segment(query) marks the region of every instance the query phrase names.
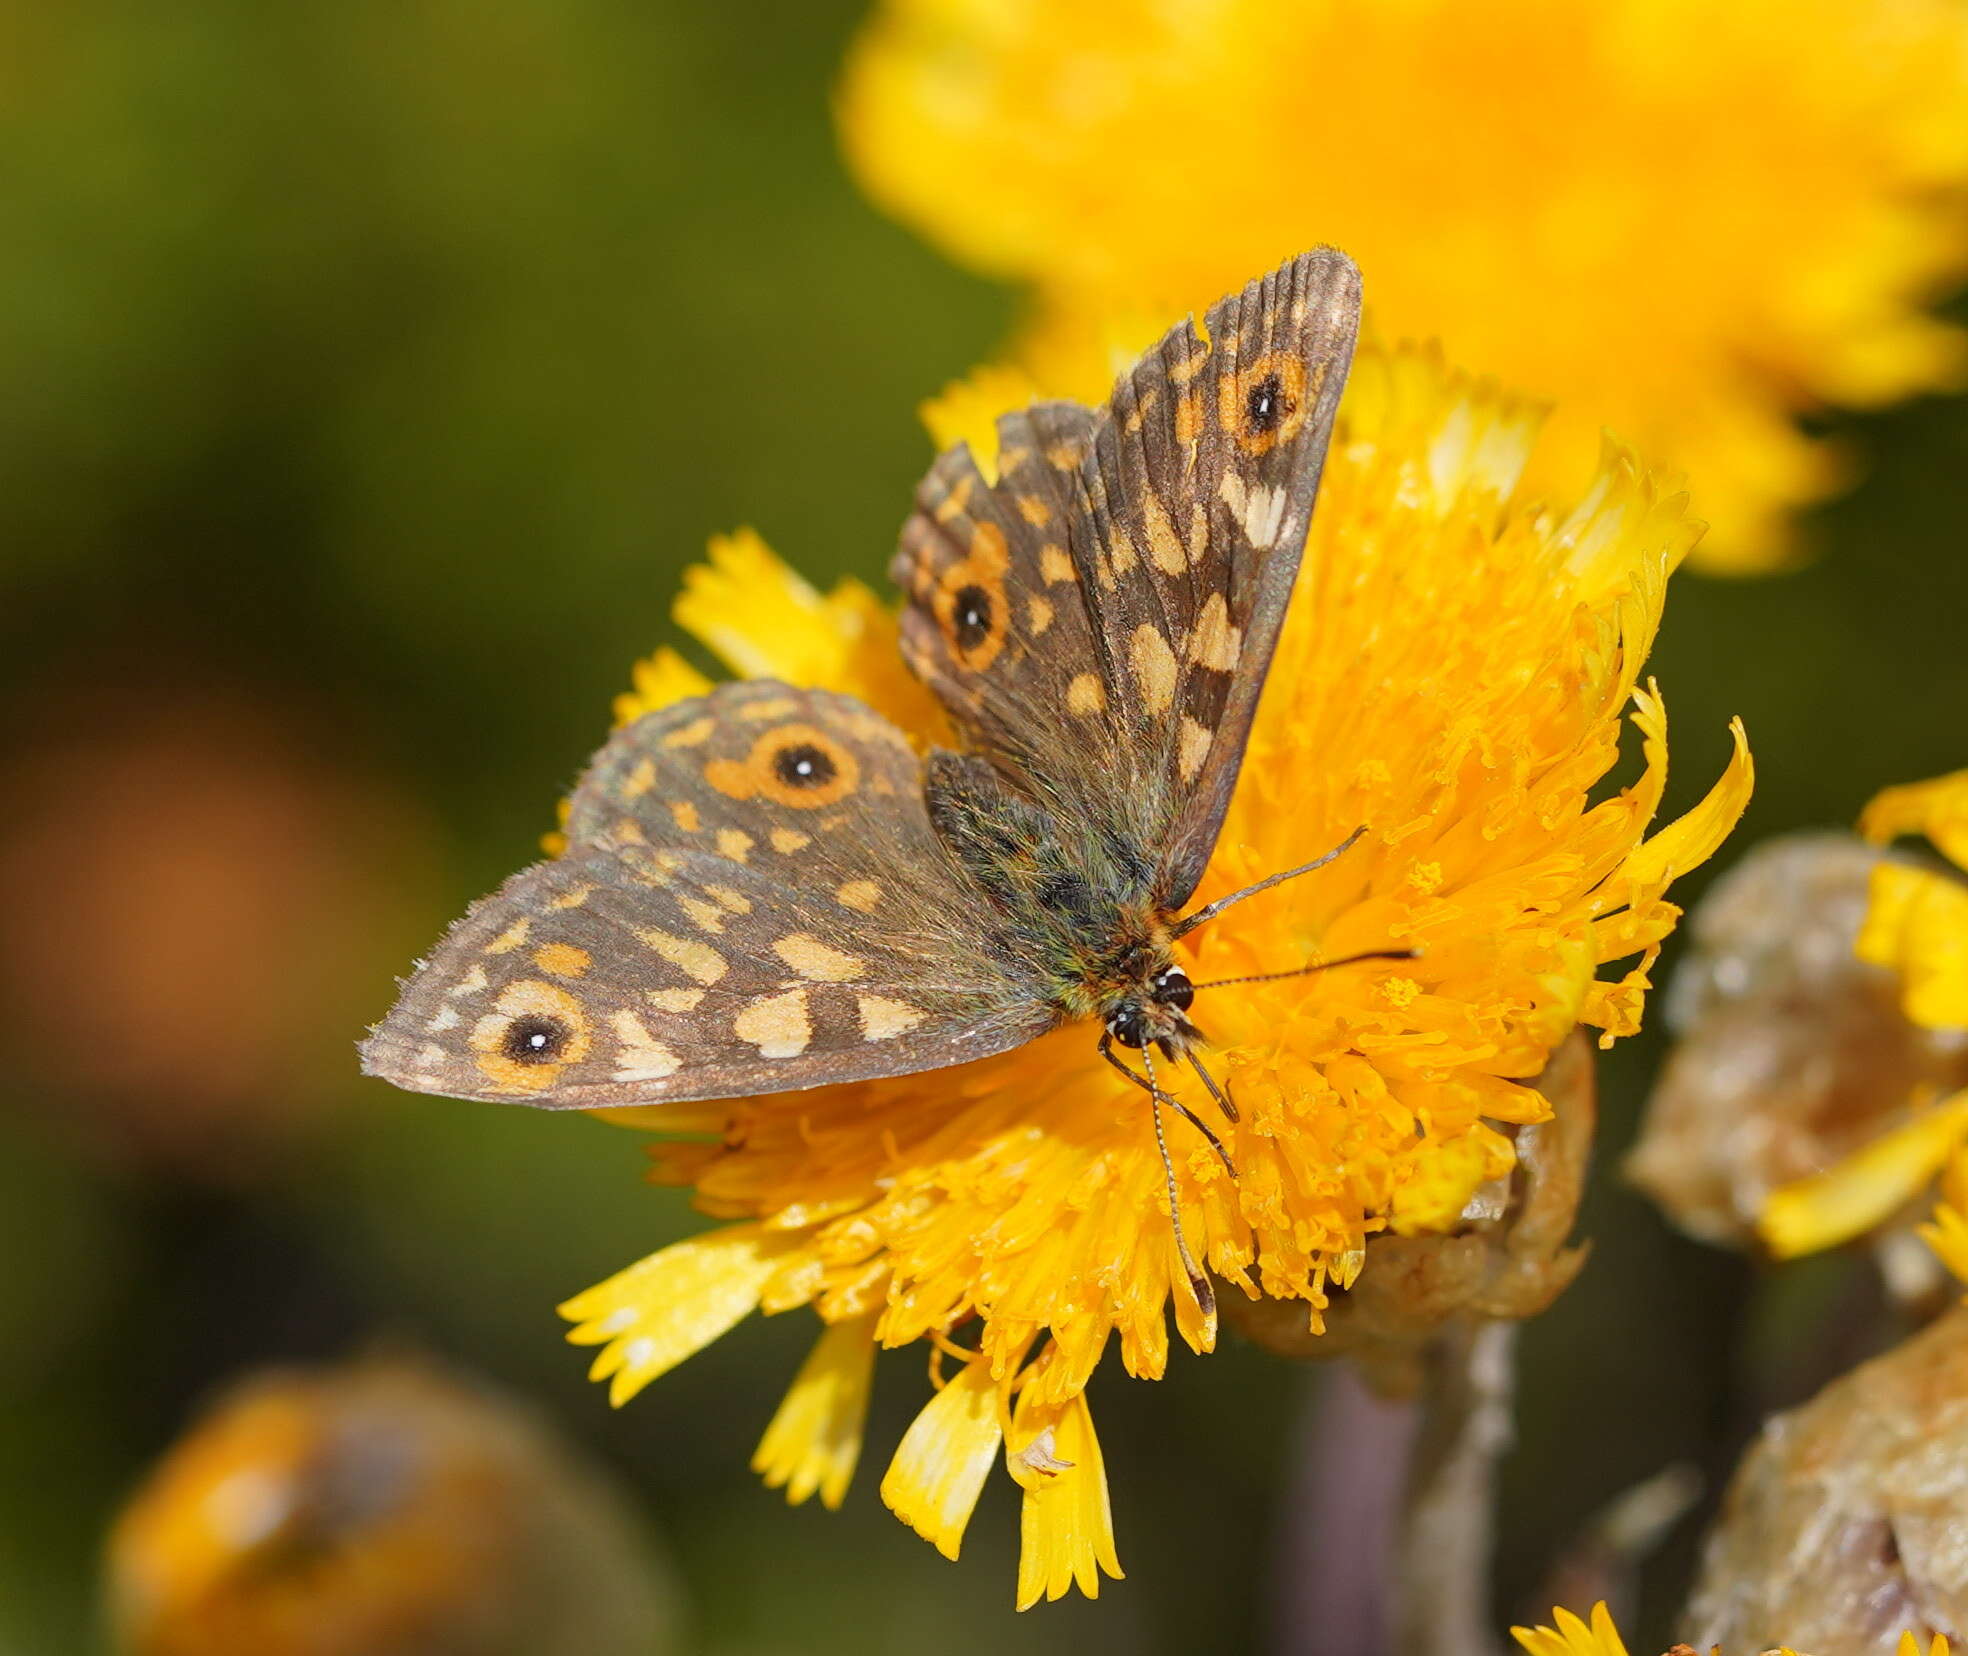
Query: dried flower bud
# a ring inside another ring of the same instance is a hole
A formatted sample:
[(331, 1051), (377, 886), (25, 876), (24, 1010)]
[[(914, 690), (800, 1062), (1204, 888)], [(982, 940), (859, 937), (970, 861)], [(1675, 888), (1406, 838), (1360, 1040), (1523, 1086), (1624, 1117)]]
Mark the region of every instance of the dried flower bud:
[(1809, 1404), (1771, 1420), (1737, 1472), (1706, 1550), (1701, 1576), (1685, 1619), (1697, 1648), (1751, 1649), (1778, 1637), (1817, 1656), (1863, 1656), (1892, 1649), (1904, 1630), (1960, 1638), (1968, 1626), (1968, 1421), (1968, 1310), (1957, 1309), (1905, 1343), (1831, 1384)]
[(1872, 869), (1889, 855), (1842, 834), (1814, 833), (1782, 837), (1757, 847), (1703, 899), (1688, 927), (1694, 949), (1676, 974), (1669, 993), (1667, 1018), (1680, 1037), (1650, 1098), (1640, 1139), (1626, 1164), (1626, 1173), (1686, 1232), (1712, 1242), (1745, 1246), (1772, 1190), (1840, 1160), (1899, 1121), (1922, 1091), (1968, 1082), (1968, 1035), (1917, 1028), (1904, 1017), (1893, 973), (1859, 961), (1853, 950), (1866, 910)]
[(672, 1597), (658, 1555), (597, 1477), (524, 1411), (423, 1364), (380, 1359), (322, 1371), (277, 1371), (246, 1382), (171, 1449), (119, 1517), (109, 1542), (107, 1588), (119, 1650), (129, 1656), (655, 1656), (675, 1647)]
[(1451, 1233), (1419, 1236), (1379, 1235), (1367, 1241), (1363, 1266), (1349, 1289), (1333, 1291), (1322, 1333), (1309, 1332), (1303, 1302), (1248, 1298), (1232, 1290), (1218, 1295), (1225, 1316), (1242, 1334), (1280, 1355), (1301, 1358), (1354, 1357), (1376, 1389), (1390, 1396), (1411, 1396), (1420, 1380), (1419, 1354), (1450, 1318), (1522, 1319), (1542, 1312), (1571, 1281), (1584, 1262), (1585, 1248), (1567, 1246), (1589, 1165), (1596, 1115), (1592, 1048), (1578, 1033), (1556, 1051), (1535, 1084), (1553, 1106), (1551, 1120), (1514, 1129), (1517, 1165), (1510, 1175), (1480, 1189), (1465, 1209), (1462, 1223)]

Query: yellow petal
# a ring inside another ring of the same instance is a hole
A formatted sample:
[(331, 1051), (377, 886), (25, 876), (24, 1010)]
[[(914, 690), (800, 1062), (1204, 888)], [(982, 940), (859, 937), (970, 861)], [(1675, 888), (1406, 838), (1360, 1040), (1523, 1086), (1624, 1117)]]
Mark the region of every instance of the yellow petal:
[(827, 1326), (806, 1360), (771, 1421), (752, 1460), (752, 1469), (762, 1474), (768, 1487), (785, 1487), (789, 1504), (801, 1504), (817, 1491), (825, 1508), (838, 1509), (847, 1491), (861, 1450), (874, 1357), (876, 1312)]
[(1741, 719), (1731, 720), (1732, 754), (1725, 771), (1699, 804), (1645, 841), (1628, 860), (1621, 873), (1635, 888), (1663, 883), (1707, 861), (1734, 828), (1746, 808), (1754, 785), (1754, 765)]
[(1594, 1606), (1590, 1627), (1569, 1610), (1554, 1609), (1555, 1628), (1511, 1628), (1512, 1635), (1529, 1656), (1627, 1656), (1627, 1650), (1603, 1600)]
[(613, 705), (614, 723), (618, 727), (631, 723), (648, 713), (659, 711), (679, 701), (708, 693), (712, 682), (671, 648), (664, 646), (632, 668), (632, 689), (617, 696)]
[(1870, 1231), (1911, 1200), (1935, 1177), (1968, 1130), (1968, 1092), (1957, 1094), (1855, 1152), (1834, 1167), (1778, 1188), (1768, 1196), (1758, 1223), (1758, 1232), (1775, 1258), (1791, 1258), (1837, 1245)]
[(1027, 1388), (1016, 1409), (1006, 1457), (1009, 1470), (1023, 1491), (1017, 1608), (1022, 1611), (1042, 1598), (1055, 1601), (1076, 1585), (1088, 1598), (1097, 1598), (1101, 1572), (1120, 1580), (1104, 1465), (1084, 1393), (1077, 1393), (1062, 1403), (1037, 1403), (1037, 1388)]
[(1878, 845), (1901, 836), (1921, 833), (1958, 865), (1968, 869), (1968, 769), (1922, 782), (1889, 788), (1876, 795), (1861, 814), (1859, 830), (1864, 837)]
[(681, 1242), (649, 1256), (562, 1304), (558, 1314), (578, 1325), (566, 1335), (570, 1343), (603, 1346), (590, 1369), (591, 1380), (612, 1377), (610, 1404), (619, 1407), (646, 1385), (722, 1335), (753, 1310), (788, 1241), (753, 1223), (729, 1227)]
[(1945, 1634), (1933, 1634), (1931, 1648), (1923, 1652), (1920, 1642), (1912, 1632), (1903, 1633), (1897, 1649), (1897, 1656), (1950, 1656), (1950, 1641)]
[(1968, 1028), (1968, 886), (1955, 878), (1925, 869), (1884, 862), (1873, 871), (1868, 912), (1856, 946), (1860, 958), (1897, 971), (1902, 979), (1902, 1006), (1909, 1020), (1929, 1028)]
[(1042, 399), (1040, 389), (1026, 374), (1014, 368), (986, 365), (947, 385), (941, 393), (923, 403), (918, 411), (938, 451), (964, 443), (987, 482), (995, 482), (999, 444), (996, 421), (1000, 415)]
[(1002, 1441), (996, 1384), (986, 1362), (969, 1361), (919, 1413), (902, 1440), (881, 1484), (881, 1497), (895, 1515), (951, 1560), (958, 1558), (964, 1532)]

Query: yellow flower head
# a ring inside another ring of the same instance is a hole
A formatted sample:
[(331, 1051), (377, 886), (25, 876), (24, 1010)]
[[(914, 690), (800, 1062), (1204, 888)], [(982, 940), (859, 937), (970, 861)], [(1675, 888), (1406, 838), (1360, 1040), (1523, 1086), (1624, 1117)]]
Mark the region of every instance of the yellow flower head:
[(1715, 568), (1763, 568), (1784, 555), (1783, 513), (1838, 484), (1837, 459), (1793, 429), (1791, 413), (1827, 401), (1866, 405), (1955, 380), (1964, 341), (1919, 308), (1968, 268), (1968, 15), (1950, 0), (1745, 0), (1723, 7), (1696, 0), (1407, 0), (1352, 6), (1328, 0), (1110, 0), (1065, 7), (1028, 0), (884, 0), (850, 56), (839, 103), (846, 152), (873, 197), (969, 265), (1031, 284), (1035, 305), (1013, 357), (1050, 394), (1091, 398), (1113, 373), (1102, 334), (1130, 358), (1154, 319), (1209, 297), (1313, 240), (1344, 245), (1371, 275), (1369, 299), (1389, 336), (1441, 337), (1467, 365), (1559, 400), (1547, 459), (1568, 482), (1590, 469), (1601, 421), (1693, 476), (1715, 528), (1700, 554)]
[[(1617, 447), (1575, 510), (1546, 511), (1517, 492), (1540, 420), (1534, 409), (1448, 371), (1434, 354), (1364, 347), (1352, 372), (1293, 604), (1202, 901), (1367, 833), (1329, 868), (1241, 905), (1198, 934), (1185, 964), (1199, 983), (1389, 947), (1415, 947), (1420, 957), (1206, 994), (1197, 1003), (1242, 1119), (1224, 1132), (1239, 1178), (1178, 1121), (1170, 1127), (1185, 1234), (1222, 1281), (1299, 1303), (1315, 1325), (1331, 1284), (1351, 1281), (1368, 1235), (1450, 1228), (1477, 1189), (1513, 1167), (1510, 1125), (1542, 1119), (1548, 1106), (1525, 1081), (1580, 1021), (1615, 1037), (1636, 1028), (1654, 954), (1679, 913), (1662, 895), (1670, 880), (1709, 856), (1745, 805), (1751, 768), (1740, 728), (1725, 776), (1696, 810), (1648, 838), (1667, 764), (1663, 703), (1640, 679), (1668, 580), (1699, 528)], [(1109, 1347), (1134, 1376), (1164, 1372), (1170, 1307), (1186, 1344), (1207, 1351), (1216, 1334), (1181, 1270), (1150, 1116), (1142, 1095), (1100, 1060), (1089, 1028), (1069, 1026), (1016, 1051), (950, 1070), (784, 1095), (616, 1112), (636, 1125), (698, 1136), (655, 1144), (656, 1178), (694, 1186), (700, 1207), (735, 1224), (657, 1254), (563, 1306), (619, 1403), (752, 1310), (811, 1306), (830, 1327), (762, 1444), (757, 1464), (792, 1497), (838, 1498), (858, 1451), (870, 1346), (928, 1342), (937, 1389), (888, 1468), (881, 1492), (895, 1512), (953, 1558), (979, 1491), (999, 1455), (1025, 1493), (1020, 1605), (1118, 1573), (1098, 1445), (1082, 1391)], [(824, 601), (748, 542), (744, 579), (726, 546), (724, 599), (695, 577), (689, 625), (754, 672), (795, 662), (809, 681), (856, 693), (923, 736), (937, 730), (921, 690), (894, 677), (894, 625), (860, 606), (850, 636)], [(1643, 764), (1624, 790), (1605, 789), (1629, 707), (1642, 734)], [(1624, 975), (1601, 981), (1600, 965), (1638, 956)]]
[[(1968, 1092), (1960, 1092), (1918, 1112), (1909, 1122), (1824, 1171), (1772, 1192), (1759, 1223), (1760, 1233), (1779, 1258), (1800, 1255), (1849, 1241), (1879, 1226), (1923, 1191), (1968, 1138)], [(1869, 907), (1855, 947), (1860, 959), (1893, 970), (1900, 978), (1902, 1007), (1909, 1021), (1926, 1029), (1968, 1032), (1968, 878), (1906, 862), (1884, 861), (1873, 869)], [(1877, 845), (1911, 833), (1923, 834), (1960, 869), (1968, 870), (1968, 770), (1928, 781), (1884, 790), (1870, 802), (1860, 819), (1860, 834)], [(1950, 1197), (1923, 1231), (1952, 1270), (1968, 1279), (1968, 1231), (1960, 1218), (1968, 1203)]]
[[(1628, 1656), (1627, 1649), (1604, 1603), (1595, 1604), (1589, 1625), (1568, 1610), (1554, 1609), (1555, 1628), (1512, 1628), (1512, 1635), (1528, 1656)], [(1924, 1645), (1912, 1632), (1905, 1632), (1898, 1643), (1896, 1656), (1949, 1656), (1949, 1642), (1945, 1635), (1934, 1635), (1930, 1645)], [(1763, 1656), (1801, 1656), (1788, 1645), (1763, 1653)], [(1669, 1656), (1691, 1649), (1680, 1645)]]

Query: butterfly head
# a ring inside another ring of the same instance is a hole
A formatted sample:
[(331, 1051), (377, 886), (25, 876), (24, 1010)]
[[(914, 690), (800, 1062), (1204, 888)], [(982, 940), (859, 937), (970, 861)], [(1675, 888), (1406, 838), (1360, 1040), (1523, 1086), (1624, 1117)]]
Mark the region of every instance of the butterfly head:
[(1193, 983), (1181, 966), (1165, 961), (1152, 968), (1139, 981), (1123, 990), (1108, 1007), (1104, 1018), (1106, 1030), (1120, 1046), (1139, 1050), (1152, 1042), (1173, 1060), (1202, 1035), (1186, 1014), (1196, 992)]

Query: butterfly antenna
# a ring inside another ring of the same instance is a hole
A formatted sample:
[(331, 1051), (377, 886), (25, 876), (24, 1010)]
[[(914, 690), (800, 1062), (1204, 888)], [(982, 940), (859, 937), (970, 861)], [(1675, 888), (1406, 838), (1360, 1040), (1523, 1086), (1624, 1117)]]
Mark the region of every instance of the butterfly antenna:
[(1193, 991), (1284, 979), (1308, 975), (1330, 969), (1372, 960), (1412, 960), (1420, 958), (1421, 951), (1413, 948), (1368, 951), (1332, 960), (1316, 962), (1297, 968), (1274, 972), (1243, 976), (1191, 985)]
[(1188, 1062), (1228, 1120), (1234, 1123), (1240, 1121), (1240, 1114), (1226, 1088), (1221, 1087), (1207, 1070), (1192, 1047), (1183, 1049)]
[(1174, 1237), (1178, 1252), (1198, 1305), (1207, 1321), (1215, 1321), (1216, 1309), (1213, 1289), (1206, 1274), (1199, 1269), (1187, 1246), (1180, 1211), (1178, 1186), (1165, 1136), (1160, 1103), (1166, 1097), (1155, 1083), (1152, 1058), (1148, 1048), (1142, 1047), (1143, 1059), (1148, 1072), (1147, 1086), (1151, 1094), (1151, 1115), (1157, 1147), (1164, 1167)]
[(1170, 933), (1171, 939), (1177, 939), (1215, 918), (1232, 906), (1275, 886), (1321, 868), (1335, 860), (1359, 840), (1368, 830), (1363, 824), (1334, 848), (1311, 862), (1270, 876), (1210, 904), (1179, 922)]

